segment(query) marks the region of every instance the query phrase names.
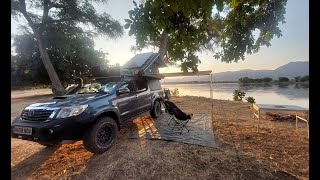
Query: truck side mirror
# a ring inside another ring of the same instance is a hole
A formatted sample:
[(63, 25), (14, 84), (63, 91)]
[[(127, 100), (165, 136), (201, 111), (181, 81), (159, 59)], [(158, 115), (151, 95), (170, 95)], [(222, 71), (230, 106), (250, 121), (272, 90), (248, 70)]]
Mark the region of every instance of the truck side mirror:
[(125, 94), (130, 92), (130, 90), (126, 87), (121, 87), (120, 89), (119, 87), (118, 94)]

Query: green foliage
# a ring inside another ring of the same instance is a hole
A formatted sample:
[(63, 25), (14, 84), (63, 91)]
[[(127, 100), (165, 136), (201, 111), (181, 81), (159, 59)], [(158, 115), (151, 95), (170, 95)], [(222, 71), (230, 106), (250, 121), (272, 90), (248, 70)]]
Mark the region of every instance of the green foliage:
[(171, 97), (172, 96), (178, 96), (179, 95), (179, 91), (176, 87), (174, 90), (170, 90)]
[(300, 82), (305, 82), (309, 81), (309, 75), (308, 75), (301, 77)]
[(255, 103), (255, 99), (253, 97), (249, 96), (249, 97), (244, 98), (248, 101), (246, 102), (248, 102), (252, 104)]
[(235, 90), (233, 93), (233, 99), (236, 101), (242, 101), (242, 100), (244, 97), (246, 93), (240, 90)]
[[(54, 90), (60, 90), (54, 94), (64, 93), (59, 81), (68, 81), (74, 76), (81, 75), (88, 72), (91, 65), (97, 63), (100, 65), (106, 53), (94, 50), (94, 44), (92, 40), (93, 36), (101, 34), (113, 38), (120, 37), (123, 33), (123, 29), (119, 22), (115, 20), (109, 15), (105, 13), (101, 14), (97, 13), (91, 1), (85, 0), (64, 0), (60, 1), (54, 0), (36, 0), (32, 1), (18, 0), (11, 0), (11, 16), (19, 21), (18, 17), (24, 17), (29, 26), (22, 26), (26, 34), (15, 37), (15, 44), (18, 55), (12, 68), (12, 77), (17, 84), (20, 81), (26, 82), (25, 80), (32, 82), (47, 82), (48, 76), (43, 73), (44, 66), (39, 64), (40, 58), (38, 43), (42, 42), (41, 50), (44, 62), (48, 73), (54, 82), (51, 82)], [(106, 0), (95, 0), (100, 3), (106, 2)], [(50, 58), (45, 58), (47, 53)], [(50, 67), (52, 62), (54, 68)], [(55, 76), (59, 74), (59, 79)]]
[[(93, 35), (102, 34), (112, 38), (120, 37), (123, 33), (123, 29), (119, 22), (115, 20), (113, 20), (111, 16), (105, 13), (99, 14), (97, 12), (92, 4), (92, 1), (84, 0), (67, 0), (59, 1), (45, 0), (41, 1), (37, 0), (23, 3), (25, 1), (15, 0), (11, 0), (11, 15), (15, 18), (19, 17), (23, 15), (29, 21), (29, 24), (33, 30), (38, 26), (40, 31), (42, 31), (42, 28), (46, 28), (49, 26), (55, 26), (63, 25), (67, 23), (72, 24), (72, 26)], [(103, 0), (101, 1), (95, 1), (102, 3), (107, 2)], [(89, 28), (91, 30), (84, 30)], [(26, 14), (24, 11), (25, 8)]]
[(272, 80), (272, 78), (268, 77), (264, 77), (263, 80), (263, 82), (271, 82)]
[[(214, 57), (224, 62), (236, 62), (241, 59), (244, 60), (244, 55), (257, 52), (261, 46), (271, 46), (270, 42), (273, 37), (279, 37), (282, 35), (279, 27), (279, 23), (284, 23), (285, 7), (287, 0), (270, 1), (266, 0), (244, 0), (240, 1), (220, 0), (186, 0), (182, 1), (176, 0), (146, 0), (145, 3), (138, 4), (133, 1), (135, 7), (128, 12), (129, 18), (125, 20), (125, 28), (129, 30), (129, 36), (135, 35), (136, 41), (136, 49), (140, 50), (150, 46), (159, 48), (162, 34), (167, 33), (168, 37), (166, 59), (167, 61), (179, 64), (183, 71), (197, 71), (198, 64), (202, 62), (195, 54), (202, 51), (207, 50), (211, 51), (215, 53)], [(254, 33), (258, 33), (255, 39)]]
[(280, 82), (289, 82), (289, 78), (285, 77), (279, 77), (278, 80)]
[[(86, 74), (90, 74), (92, 66), (101, 65), (107, 65), (108, 61), (106, 59), (106, 53), (94, 49), (94, 43), (90, 36), (83, 34), (81, 29), (69, 24), (50, 26), (44, 30), (44, 36), (47, 43), (47, 51), (53, 65), (63, 84), (72, 83), (72, 79), (75, 77), (80, 77)], [(25, 34), (23, 35), (18, 35), (14, 36), (14, 41), (13, 45), (15, 46), (17, 55), (15, 56), (11, 56), (11, 80), (13, 85), (18, 85), (22, 82), (29, 84), (49, 84), (50, 80), (41, 60), (38, 44), (32, 34)]]
[(80, 92), (81, 93), (94, 92), (98, 92), (101, 87), (101, 84), (99, 83), (93, 83), (91, 84), (87, 87), (81, 89)]
[(237, 80), (241, 83), (253, 83), (253, 79), (246, 77), (242, 77), (244, 78), (239, 78), (239, 80)]
[(295, 77), (294, 80), (296, 82), (305, 82), (309, 81), (309, 75), (304, 75), (306, 76), (301, 76), (303, 77), (299, 76)]
[(97, 90), (101, 88), (101, 84), (99, 83), (92, 83), (91, 85), (90, 83), (89, 89), (96, 89)]
[(242, 77), (244, 78), (239, 78), (238, 82), (239, 81), (241, 83), (260, 83), (264, 82), (262, 83), (267, 83), (272, 81), (272, 78), (268, 77), (254, 79), (246, 77)]
[(302, 77), (298, 76), (294, 78), (295, 80), (295, 82), (299, 82), (301, 78)]

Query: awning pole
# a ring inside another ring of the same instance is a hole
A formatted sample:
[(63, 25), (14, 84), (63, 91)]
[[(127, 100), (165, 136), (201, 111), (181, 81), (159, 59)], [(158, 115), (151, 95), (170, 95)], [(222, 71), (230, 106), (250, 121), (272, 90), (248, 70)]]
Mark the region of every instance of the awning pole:
[(212, 122), (213, 120), (213, 90), (212, 77), (212, 73), (210, 73), (210, 97), (212, 102), (211, 117)]

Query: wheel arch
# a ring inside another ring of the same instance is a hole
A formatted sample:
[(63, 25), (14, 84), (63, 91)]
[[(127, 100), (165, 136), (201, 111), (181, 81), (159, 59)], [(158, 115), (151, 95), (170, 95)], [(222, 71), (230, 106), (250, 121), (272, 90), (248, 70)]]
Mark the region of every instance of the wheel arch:
[(162, 100), (161, 96), (159, 96), (155, 97), (152, 101), (151, 108), (149, 109), (153, 109), (155, 101), (159, 101), (160, 105), (161, 108), (162, 104), (161, 106), (161, 100)]
[(106, 117), (110, 117), (114, 119), (118, 126), (118, 132), (120, 129), (120, 121), (119, 117), (116, 112), (112, 111), (107, 111), (103, 112), (95, 117), (95, 121), (101, 117), (106, 116)]

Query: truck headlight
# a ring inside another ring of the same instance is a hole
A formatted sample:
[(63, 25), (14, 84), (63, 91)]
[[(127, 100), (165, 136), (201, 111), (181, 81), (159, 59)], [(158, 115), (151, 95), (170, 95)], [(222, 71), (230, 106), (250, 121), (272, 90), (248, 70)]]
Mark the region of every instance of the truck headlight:
[(80, 106), (66, 107), (62, 107), (59, 111), (56, 117), (57, 118), (65, 118), (78, 115), (82, 113), (88, 106), (89, 105), (82, 105)]

